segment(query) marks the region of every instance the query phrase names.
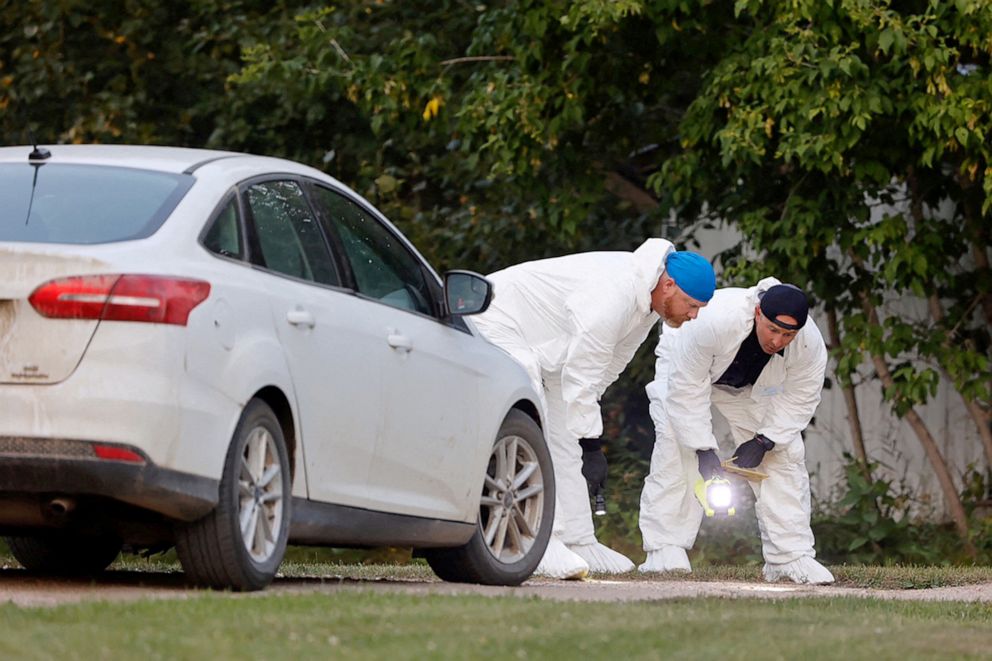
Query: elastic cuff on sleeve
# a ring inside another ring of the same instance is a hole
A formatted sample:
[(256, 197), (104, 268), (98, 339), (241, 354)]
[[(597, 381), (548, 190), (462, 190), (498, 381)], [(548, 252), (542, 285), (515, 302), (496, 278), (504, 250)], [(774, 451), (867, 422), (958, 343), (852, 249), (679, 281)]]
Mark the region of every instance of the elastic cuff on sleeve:
[(603, 443), (601, 439), (597, 438), (582, 438), (578, 441), (584, 452), (597, 451), (601, 450)]
[(765, 436), (761, 434), (757, 434), (755, 437), (766, 451), (770, 451), (775, 447), (776, 443)]

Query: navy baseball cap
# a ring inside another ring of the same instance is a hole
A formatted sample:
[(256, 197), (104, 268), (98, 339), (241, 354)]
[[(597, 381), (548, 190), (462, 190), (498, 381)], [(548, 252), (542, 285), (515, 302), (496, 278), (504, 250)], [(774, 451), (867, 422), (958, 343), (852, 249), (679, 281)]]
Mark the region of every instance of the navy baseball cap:
[[(805, 324), (808, 317), (808, 300), (804, 292), (793, 284), (779, 284), (771, 287), (760, 297), (760, 310), (765, 317), (777, 325), (788, 330), (800, 330)], [(776, 319), (780, 315), (785, 315), (795, 318), (798, 323), (792, 324)]]

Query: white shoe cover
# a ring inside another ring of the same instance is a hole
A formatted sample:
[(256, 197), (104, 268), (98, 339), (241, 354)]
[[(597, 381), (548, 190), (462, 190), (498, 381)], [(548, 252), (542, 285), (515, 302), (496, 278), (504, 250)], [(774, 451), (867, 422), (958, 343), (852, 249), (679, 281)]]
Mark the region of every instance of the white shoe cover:
[(765, 563), (763, 570), (763, 575), (766, 581), (773, 582), (786, 578), (797, 584), (829, 584), (834, 582), (834, 578), (830, 571), (812, 557), (804, 556), (790, 562), (782, 564)]
[(580, 579), (586, 576), (589, 570), (589, 565), (583, 558), (569, 550), (559, 538), (553, 534), (550, 538), (545, 552), (533, 575), (559, 579)]
[(634, 563), (624, 555), (611, 549), (603, 544), (597, 542), (592, 544), (578, 545), (572, 545), (567, 548), (582, 558), (588, 565), (591, 572), (614, 574), (620, 574), (632, 571), (635, 567)]
[(675, 572), (691, 573), (691, 566), (685, 549), (672, 545), (663, 545), (660, 549), (649, 551), (645, 562), (637, 568), (641, 573), (652, 573)]

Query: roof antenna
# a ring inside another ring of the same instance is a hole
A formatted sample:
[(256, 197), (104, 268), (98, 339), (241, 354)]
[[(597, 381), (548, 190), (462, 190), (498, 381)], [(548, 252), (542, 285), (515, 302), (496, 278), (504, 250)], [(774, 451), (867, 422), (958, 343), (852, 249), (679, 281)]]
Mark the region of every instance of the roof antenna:
[(28, 225), (31, 215), (36, 188), (38, 175), (41, 166), (44, 165), (44, 160), (50, 158), (51, 154), (49, 150), (43, 147), (38, 146), (32, 131), (31, 134), (31, 141), (34, 147), (33, 151), (29, 155), (29, 161), (34, 168), (34, 172), (32, 184), (31, 195), (24, 225)]
[(51, 157), (51, 153), (48, 149), (34, 145), (34, 149), (29, 155), (29, 161), (42, 161), (47, 159)]
[(34, 149), (29, 155), (29, 161), (35, 161), (50, 159), (51, 154), (49, 150), (43, 147), (39, 147), (33, 131), (30, 131), (30, 136)]

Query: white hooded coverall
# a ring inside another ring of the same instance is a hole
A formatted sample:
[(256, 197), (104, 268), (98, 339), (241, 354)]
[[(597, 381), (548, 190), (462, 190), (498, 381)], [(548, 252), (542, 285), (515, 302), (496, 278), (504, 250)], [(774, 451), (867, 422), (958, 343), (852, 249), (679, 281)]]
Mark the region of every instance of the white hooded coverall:
[(557, 492), (554, 531), (568, 546), (596, 543), (586, 480), (581, 473), (582, 453), (578, 438), (600, 438), (603, 429), (599, 401), (604, 392), (619, 376), (660, 317), (651, 309), (651, 294), (664, 271), (665, 258), (675, 247), (666, 240), (653, 238), (632, 252), (589, 252), (519, 264), (487, 276), (494, 285), (494, 298), (487, 311), (471, 319), (489, 341), (504, 349), (527, 370), (538, 392), (544, 395), (546, 435), (553, 462)]
[(781, 354), (773, 354), (753, 386), (735, 389), (715, 384), (731, 364), (739, 348), (753, 328), (758, 294), (779, 283), (775, 278), (765, 278), (755, 288), (719, 288), (695, 321), (678, 329), (665, 327), (657, 348), (656, 378), (646, 387), (656, 434), (650, 469), (641, 497), (639, 523), (646, 552), (668, 545), (692, 548), (702, 519), (702, 508), (692, 493), (699, 476), (696, 450), (719, 448), (712, 429), (711, 404), (728, 420), (736, 447), (760, 433), (776, 443), (756, 469), (769, 475), (765, 481), (750, 483), (756, 497), (756, 511), (766, 563), (784, 564), (805, 556), (814, 557), (814, 540), (810, 525), (810, 491), (802, 432), (808, 425), (820, 400), (828, 355), (821, 334), (811, 318)]

